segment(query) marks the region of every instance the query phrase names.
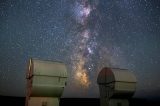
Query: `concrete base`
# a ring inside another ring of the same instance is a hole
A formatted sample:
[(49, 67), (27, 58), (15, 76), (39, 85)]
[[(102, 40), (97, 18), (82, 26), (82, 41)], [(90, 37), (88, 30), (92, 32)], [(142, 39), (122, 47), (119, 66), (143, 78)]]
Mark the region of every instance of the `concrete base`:
[(59, 99), (54, 97), (30, 97), (28, 102), (28, 106), (59, 106)]
[(104, 98), (100, 100), (100, 106), (129, 106), (129, 101), (126, 99), (112, 99), (106, 100), (108, 99)]

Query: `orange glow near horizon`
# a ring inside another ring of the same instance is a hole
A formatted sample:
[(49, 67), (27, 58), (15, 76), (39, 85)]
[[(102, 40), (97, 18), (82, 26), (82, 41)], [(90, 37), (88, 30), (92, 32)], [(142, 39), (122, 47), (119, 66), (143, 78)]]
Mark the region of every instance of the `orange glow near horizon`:
[(80, 60), (77, 64), (76, 66), (77, 68), (75, 72), (75, 76), (74, 76), (76, 80), (77, 80), (79, 84), (86, 88), (88, 88), (90, 83), (89, 78), (87, 72), (87, 71), (84, 67), (85, 61), (86, 60), (82, 58), (81, 60), (80, 58)]

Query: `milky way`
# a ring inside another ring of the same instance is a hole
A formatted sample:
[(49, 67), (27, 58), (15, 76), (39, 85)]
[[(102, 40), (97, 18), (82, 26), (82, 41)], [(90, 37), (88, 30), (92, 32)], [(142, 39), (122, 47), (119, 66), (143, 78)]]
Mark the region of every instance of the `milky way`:
[(73, 70), (75, 70), (75, 74), (74, 76), (77, 81), (80, 82), (81, 85), (85, 87), (88, 87), (91, 82), (90, 82), (86, 67), (85, 66), (85, 65), (88, 61), (89, 56), (92, 52), (92, 48), (89, 47), (88, 44), (91, 37), (93, 37), (93, 34), (92, 36), (88, 27), (88, 22), (91, 11), (92, 13), (92, 8), (88, 0), (82, 0), (80, 1), (75, 1), (74, 6), (72, 9), (73, 9), (73, 13), (75, 17), (76, 22), (79, 24), (80, 24), (80, 29), (83, 28), (83, 29), (78, 32), (80, 33), (77, 33), (79, 37), (79, 41), (77, 41), (77, 44), (74, 49), (75, 49), (73, 54), (74, 55), (70, 57), (72, 58), (70, 59), (75, 60), (77, 61), (74, 61), (73, 66)]
[(126, 68), (133, 72), (136, 76), (138, 81), (137, 90), (135, 96), (138, 97), (160, 97), (159, 89), (160, 89), (159, 77), (160, 73), (159, 68), (160, 70), (160, 34), (160, 4), (159, 0), (98, 0), (29, 0), (7, 0), (3, 1), (0, 1), (0, 95), (17, 96), (25, 96), (25, 89), (26, 81), (25, 77), (28, 59), (32, 57), (40, 59), (58, 61), (62, 61), (67, 65), (69, 78), (63, 97), (92, 97), (94, 98), (99, 97), (98, 87), (96, 81), (99, 71), (105, 66), (111, 67)]

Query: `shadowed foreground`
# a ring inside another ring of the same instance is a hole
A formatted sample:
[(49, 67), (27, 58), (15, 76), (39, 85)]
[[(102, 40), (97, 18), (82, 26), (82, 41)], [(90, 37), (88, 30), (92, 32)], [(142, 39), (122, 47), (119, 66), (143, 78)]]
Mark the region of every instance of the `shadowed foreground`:
[[(62, 98), (60, 99), (61, 103), (60, 101), (60, 106), (78, 106), (76, 105), (81, 106), (100, 106), (100, 100), (96, 98)], [(4, 96), (0, 96), (0, 100), (1, 104), (5, 104), (2, 106), (24, 106), (25, 104), (25, 98), (23, 97), (12, 97)], [(159, 100), (155, 100), (139, 99), (131, 99), (130, 102), (130, 106), (160, 106), (160, 102)]]

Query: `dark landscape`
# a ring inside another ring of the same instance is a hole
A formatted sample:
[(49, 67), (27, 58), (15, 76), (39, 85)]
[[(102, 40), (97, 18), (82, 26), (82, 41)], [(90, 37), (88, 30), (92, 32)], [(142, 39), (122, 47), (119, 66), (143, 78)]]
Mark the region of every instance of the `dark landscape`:
[[(100, 99), (96, 98), (61, 98), (60, 101), (60, 106), (78, 106), (76, 105), (81, 106), (79, 105), (84, 106), (100, 106)], [(3, 103), (3, 106), (25, 106), (25, 97), (14, 97), (4, 96), (0, 96), (0, 101), (2, 105)], [(144, 99), (134, 98), (130, 100), (130, 106), (160, 106), (160, 101), (157, 99)]]

